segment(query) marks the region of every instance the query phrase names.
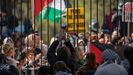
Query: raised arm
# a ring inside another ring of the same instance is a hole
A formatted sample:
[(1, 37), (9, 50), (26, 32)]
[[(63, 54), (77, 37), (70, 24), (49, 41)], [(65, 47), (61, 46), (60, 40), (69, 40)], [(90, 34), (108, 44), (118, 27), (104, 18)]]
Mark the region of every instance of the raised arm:
[(50, 65), (54, 65), (55, 62), (58, 61), (57, 56), (55, 54), (56, 49), (59, 43), (59, 41), (57, 40), (53, 42), (49, 48), (48, 51), (47, 55), (48, 61)]

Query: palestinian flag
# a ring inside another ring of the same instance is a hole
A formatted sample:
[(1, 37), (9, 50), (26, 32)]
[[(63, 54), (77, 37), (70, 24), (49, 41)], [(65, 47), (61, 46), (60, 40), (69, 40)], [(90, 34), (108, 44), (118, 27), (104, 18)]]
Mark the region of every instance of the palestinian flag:
[(114, 46), (110, 44), (101, 44), (98, 42), (91, 42), (89, 46), (90, 50), (90, 52), (94, 53), (96, 56), (96, 60), (98, 64), (101, 64), (102, 62), (102, 52), (107, 49), (109, 49), (114, 50)]
[(101, 64), (102, 62), (102, 50), (97, 47), (94, 43), (91, 43), (90, 46), (90, 52), (94, 53), (96, 56), (96, 60), (98, 64)]
[(68, 0), (36, 0), (35, 1), (34, 5), (35, 4), (34, 6), (35, 10), (35, 16), (37, 20), (39, 20), (43, 19), (41, 20), (45, 19), (49, 20), (53, 22), (59, 22), (61, 17), (63, 16), (60, 16), (66, 12), (66, 6), (67, 8), (66, 3), (67, 5), (70, 3), (67, 4), (66, 1), (68, 2)]

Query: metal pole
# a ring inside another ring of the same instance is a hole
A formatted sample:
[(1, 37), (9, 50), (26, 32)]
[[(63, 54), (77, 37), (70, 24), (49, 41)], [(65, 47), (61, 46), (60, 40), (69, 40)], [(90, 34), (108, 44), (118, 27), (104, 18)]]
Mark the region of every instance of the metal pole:
[(128, 22), (128, 26), (127, 33), (128, 37), (130, 37), (130, 22)]
[(32, 11), (32, 27), (34, 30), (34, 21), (35, 23), (34, 18), (35, 20), (34, 15), (34, 11), (35, 7), (34, 4), (34, 0), (31, 0), (32, 5), (31, 3)]

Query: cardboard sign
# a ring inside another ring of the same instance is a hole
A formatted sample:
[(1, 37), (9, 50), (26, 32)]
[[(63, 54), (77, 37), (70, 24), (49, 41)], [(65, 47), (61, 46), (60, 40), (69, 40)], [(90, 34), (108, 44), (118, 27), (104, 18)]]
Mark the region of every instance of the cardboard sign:
[(122, 21), (125, 22), (133, 22), (133, 3), (132, 2), (128, 2), (124, 4), (122, 10)]
[(75, 31), (84, 31), (85, 29), (85, 19), (84, 8), (77, 8), (79, 9), (75, 8), (68, 8), (67, 11), (67, 24), (68, 24), (67, 28), (68, 32)]

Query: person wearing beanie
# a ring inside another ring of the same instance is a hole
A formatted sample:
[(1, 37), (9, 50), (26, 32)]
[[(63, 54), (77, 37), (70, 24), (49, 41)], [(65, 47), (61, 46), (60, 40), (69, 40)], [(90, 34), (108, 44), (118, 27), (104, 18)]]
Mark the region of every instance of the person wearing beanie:
[(119, 58), (119, 56), (112, 50), (108, 49), (104, 51), (103, 50), (102, 56), (103, 60), (103, 64), (99, 66), (94, 75), (128, 75), (128, 73), (124, 67), (118, 64), (117, 63), (117, 62)]
[(91, 53), (87, 53), (86, 57), (86, 61), (85, 59), (86, 62), (85, 65), (81, 66), (76, 73), (76, 75), (94, 75), (96, 71), (98, 65), (97, 64), (96, 59), (96, 55), (95, 54), (90, 52)]

